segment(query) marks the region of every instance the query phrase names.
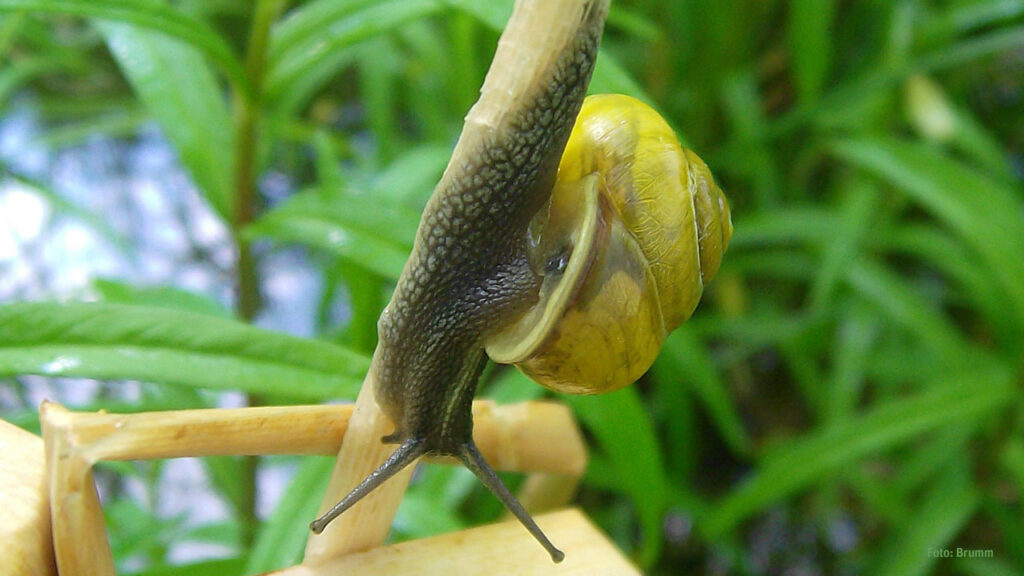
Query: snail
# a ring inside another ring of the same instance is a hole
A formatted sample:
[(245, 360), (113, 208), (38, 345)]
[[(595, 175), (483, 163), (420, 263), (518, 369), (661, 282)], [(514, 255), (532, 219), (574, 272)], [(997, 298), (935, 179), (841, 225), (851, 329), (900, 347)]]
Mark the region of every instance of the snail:
[(538, 302), (510, 326), (490, 336), (485, 342), (487, 355), (496, 362), (516, 365), (536, 382), (558, 392), (583, 394), (613, 391), (636, 381), (652, 364), (668, 334), (694, 313), (705, 283), (715, 276), (733, 230), (728, 204), (703, 161), (691, 151), (682, 148), (668, 124), (648, 105), (624, 95), (597, 95), (586, 98), (564, 151), (550, 200), (530, 224), (528, 258), (541, 286)]
[[(559, 391), (594, 393), (626, 386), (649, 368), (668, 333), (693, 312), (705, 283), (715, 274), (732, 230), (728, 206), (703, 161), (680, 147), (671, 129), (654, 111), (637, 100), (623, 96), (594, 96), (584, 100), (607, 10), (608, 0), (581, 0), (578, 18), (536, 73), (523, 79), (498, 63), (521, 60), (520, 47), (501, 44), (446, 171), (424, 210), (411, 256), (378, 323), (379, 341), (373, 362), (377, 372), (376, 401), (396, 429), (382, 441), (400, 445), (385, 462), (310, 527), (316, 532), (396, 473), (425, 454), (455, 456), (495, 494), (558, 563), (564, 557), (495, 474), (473, 443), (471, 405), (479, 377), (488, 359), (515, 365), (543, 385)], [(537, 2), (541, 11), (558, 3)], [(505, 34), (514, 28), (515, 13)]]

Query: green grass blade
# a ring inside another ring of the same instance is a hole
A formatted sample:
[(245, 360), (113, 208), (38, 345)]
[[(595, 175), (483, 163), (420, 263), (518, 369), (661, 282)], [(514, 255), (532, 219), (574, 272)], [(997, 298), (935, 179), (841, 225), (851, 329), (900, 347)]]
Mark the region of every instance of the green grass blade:
[(327, 197), (315, 190), (301, 193), (262, 217), (245, 231), (248, 237), (262, 237), (284, 242), (296, 242), (326, 250), (346, 260), (391, 280), (397, 280), (411, 251), (413, 236), (418, 224), (418, 216), (410, 211), (369, 196), (357, 196), (349, 194), (339, 194)]
[(733, 529), (741, 521), (783, 498), (824, 479), (840, 474), (866, 456), (886, 451), (921, 435), (947, 426), (951, 423), (984, 417), (1018, 399), (1009, 373), (995, 366), (988, 370), (976, 370), (947, 376), (943, 382), (911, 397), (882, 403), (864, 415), (832, 427), (815, 430), (792, 442), (765, 459), (753, 476), (713, 507), (703, 528), (704, 533), (714, 539)]
[(601, 395), (564, 397), (587, 429), (596, 438), (596, 449), (604, 454), (618, 476), (618, 488), (630, 497), (637, 509), (643, 534), (640, 556), (642, 565), (650, 565), (660, 554), (662, 540), (660, 536), (662, 519), (668, 497), (666, 477), (652, 420), (635, 388), (629, 387), (618, 391)]
[(978, 491), (970, 485), (963, 468), (966, 464), (966, 460), (957, 460), (925, 495), (924, 499), (906, 519), (883, 549), (880, 564), (870, 572), (879, 576), (916, 576), (929, 573), (940, 559), (930, 551), (952, 550), (951, 541), (971, 518), (978, 508), (980, 501)]
[(836, 10), (836, 0), (796, 0), (790, 4), (787, 32), (796, 88), (800, 99), (804, 101), (813, 101), (819, 96), (828, 76), (833, 52), (831, 26)]
[[(283, 102), (289, 110), (293, 110), (303, 102), (328, 78), (338, 71), (338, 66), (352, 56), (346, 51), (357, 43), (367, 39), (387, 32), (405, 23), (438, 12), (442, 5), (436, 0), (386, 0), (367, 5), (351, 12), (344, 11), (337, 14), (335, 19), (326, 19), (317, 26), (302, 27), (302, 33), (295, 32), (295, 38), (288, 37), (290, 42), (279, 44), (272, 41), (265, 86), (268, 101), (280, 109)], [(344, 55), (343, 61), (337, 60), (338, 55)], [(296, 93), (296, 87), (301, 87), (301, 91)], [(311, 5), (319, 7), (319, 3)]]
[(232, 317), (231, 311), (211, 299), (199, 294), (171, 286), (140, 286), (113, 280), (98, 279), (92, 283), (92, 287), (104, 302), (110, 303), (171, 309), (205, 314), (226, 319)]
[(309, 401), (341, 397), (354, 399), (369, 364), (369, 358), (334, 345), (266, 331), (231, 320), (174, 310), (112, 304), (77, 303), (20, 303), (0, 306), (0, 377), (29, 374), (107, 379), (131, 379), (203, 388), (240, 390)]
[(248, 83), (241, 65), (229, 44), (207, 23), (163, 3), (146, 0), (0, 0), (0, 12), (25, 10), (35, 12), (45, 12), (74, 15), (127, 24), (135, 28), (155, 31), (180, 40), (192, 46), (216, 63), (242, 92), (248, 92)]
[(892, 139), (877, 139), (842, 140), (832, 146), (838, 156), (879, 176), (905, 192), (915, 201), (956, 232), (985, 262), (992, 277), (1001, 285), (1007, 312), (1016, 318), (1018, 326), (1024, 326), (1024, 246), (1024, 204), (1019, 196), (1002, 184), (933, 149), (920, 144)]
[(310, 533), (309, 524), (317, 515), (320, 504), (320, 496), (325, 492), (335, 460), (321, 457), (305, 459), (268, 520), (260, 529), (248, 559), (244, 573), (249, 574), (264, 573), (294, 565), (301, 560), (306, 542)]
[(737, 411), (729, 396), (727, 386), (710, 360), (706, 350), (691, 332), (684, 328), (673, 332), (669, 337), (658, 360), (666, 365), (661, 373), (666, 376), (670, 374), (685, 382), (662, 383), (666, 386), (686, 386), (690, 388), (707, 411), (711, 420), (731, 450), (738, 454), (747, 454), (751, 447), (751, 443)]
[(899, 326), (912, 334), (938, 356), (949, 361), (968, 360), (960, 355), (966, 348), (966, 342), (947, 316), (935, 309), (934, 303), (923, 297), (907, 279), (893, 272), (890, 268), (865, 257), (851, 264), (846, 272), (846, 282), (858, 293), (874, 304), (894, 326)]
[[(608, 51), (600, 49), (588, 93), (614, 93), (634, 96), (654, 106), (657, 102), (649, 96), (640, 84), (634, 80), (632, 75), (623, 68)], [(473, 16), (492, 29), (499, 32), (503, 30), (512, 12), (513, 2), (508, 0), (481, 2), (470, 0), (445, 0), (446, 5)]]

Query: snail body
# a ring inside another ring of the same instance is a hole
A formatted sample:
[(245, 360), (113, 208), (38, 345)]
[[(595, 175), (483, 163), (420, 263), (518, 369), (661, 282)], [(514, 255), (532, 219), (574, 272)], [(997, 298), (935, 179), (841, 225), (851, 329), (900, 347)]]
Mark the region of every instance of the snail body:
[[(556, 31), (539, 12), (565, 8), (559, 3), (531, 3), (533, 24), (520, 24), (518, 2), (477, 102), (470, 111), (449, 165), (423, 213), (413, 250), (378, 325), (379, 341), (374, 357), (377, 403), (394, 424), (394, 432), (382, 440), (400, 445), (382, 465), (311, 526), (315, 533), (393, 475), (422, 455), (454, 456), (478, 476), (558, 562), (563, 557), (496, 475), (473, 444), (471, 404), (480, 375), (489, 356), (498, 362), (513, 363), (547, 387), (570, 392), (595, 392), (625, 386), (647, 370), (669, 331), (694, 311), (703, 283), (714, 275), (731, 231), (727, 204), (703, 163), (680, 148), (671, 130), (651, 109), (631, 98), (613, 96), (584, 99), (608, 7), (608, 0), (578, 0), (579, 12), (559, 23), (572, 29)], [(532, 76), (514, 73), (525, 53), (548, 40), (533, 38), (523, 46), (504, 39), (522, 32), (517, 25), (565, 40), (531, 55), (544, 63)]]

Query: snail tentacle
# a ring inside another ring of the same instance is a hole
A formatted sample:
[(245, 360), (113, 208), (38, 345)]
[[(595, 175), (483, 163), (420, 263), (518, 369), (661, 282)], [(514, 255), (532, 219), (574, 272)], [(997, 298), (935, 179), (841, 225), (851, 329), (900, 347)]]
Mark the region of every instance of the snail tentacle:
[(311, 522), (310, 529), (317, 534), (321, 534), (332, 521), (350, 508), (365, 496), (427, 452), (421, 439), (411, 438), (402, 443), (389, 458), (352, 490), (340, 501), (322, 516)]
[(462, 445), (458, 455), (459, 460), (487, 487), (524, 526), (548, 552), (553, 562), (560, 563), (565, 557), (564, 553), (553, 545), (530, 515), (499, 478), (483, 457), (474, 443), (471, 441)]

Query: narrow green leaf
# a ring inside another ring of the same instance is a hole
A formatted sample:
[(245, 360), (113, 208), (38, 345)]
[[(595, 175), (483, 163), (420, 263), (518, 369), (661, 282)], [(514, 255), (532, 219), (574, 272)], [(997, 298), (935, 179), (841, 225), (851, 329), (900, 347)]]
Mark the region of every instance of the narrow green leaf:
[(410, 210), (369, 196), (346, 194), (325, 194), (317, 189), (295, 195), (285, 203), (266, 214), (245, 231), (248, 237), (264, 237), (284, 242), (296, 242), (327, 250), (350, 262), (361, 266), (391, 280), (397, 280), (408, 257), (419, 218)]
[(473, 16), (494, 30), (499, 31), (503, 30), (512, 13), (514, 4), (514, 0), (494, 0), (487, 2), (480, 2), (473, 0), (445, 0), (445, 4)]
[(9, 100), (23, 86), (38, 76), (71, 68), (72, 63), (63, 58), (54, 57), (47, 55), (22, 58), (7, 62), (0, 70), (0, 111), (4, 110)]
[(883, 551), (881, 565), (870, 572), (882, 576), (915, 576), (930, 573), (930, 569), (940, 560), (931, 551), (950, 549), (951, 541), (970, 519), (979, 506), (979, 495), (976, 489), (970, 485), (963, 471), (958, 469), (967, 462), (961, 459), (953, 463), (946, 474), (942, 475), (926, 494), (924, 500), (891, 538)]
[(949, 361), (968, 360), (959, 356), (966, 347), (966, 342), (947, 316), (936, 310), (932, 301), (928, 300), (903, 277), (884, 266), (865, 257), (848, 266), (845, 279), (851, 287), (881, 309), (888, 319), (912, 333), (940, 357), (946, 357)]
[[(600, 49), (589, 89), (589, 93), (613, 93), (630, 95), (654, 105), (655, 100), (650, 97), (639, 83), (605, 50)], [(512, 13), (513, 2), (509, 0), (482, 2), (470, 0), (445, 0), (445, 4), (475, 17), (495, 31), (503, 31)], [(676, 133), (683, 134), (678, 129)]]
[(619, 489), (630, 497), (636, 507), (643, 533), (640, 555), (642, 565), (650, 565), (660, 554), (662, 543), (661, 533), (662, 519), (667, 503), (667, 478), (664, 471), (654, 425), (635, 388), (629, 387), (603, 395), (565, 397), (587, 429), (596, 438), (596, 449), (605, 455), (618, 476)]
[(157, 121), (206, 198), (223, 219), (231, 222), (233, 211), (232, 176), (232, 134), (231, 122), (221, 89), (200, 53), (186, 44), (158, 33), (121, 23), (103, 22), (98, 24), (112, 53), (137, 95)]
[(903, 225), (892, 230), (882, 241), (886, 251), (919, 259), (948, 278), (956, 291), (953, 296), (957, 301), (969, 305), (983, 315), (996, 330), (1004, 341), (1012, 343), (1020, 329), (1013, 316), (1006, 313), (1004, 297), (999, 285), (993, 281), (984, 264), (974, 257), (970, 247), (956, 238), (953, 234), (933, 223)]
[(205, 314), (223, 318), (231, 318), (231, 312), (220, 304), (204, 296), (171, 286), (140, 286), (113, 280), (97, 279), (92, 283), (92, 287), (104, 302), (180, 310)]
[(273, 26), (269, 62), (275, 62), (308, 41), (322, 35), (330, 25), (361, 9), (373, 4), (376, 0), (314, 0), (298, 6), (289, 12)]
[(834, 366), (829, 381), (826, 409), (826, 423), (836, 424), (849, 419), (853, 413), (865, 384), (867, 360), (878, 337), (881, 320), (864, 306), (850, 306), (844, 308), (843, 316), (839, 319), (838, 333), (833, 342), (832, 358)]
[[(353, 56), (346, 51), (357, 43), (393, 29), (405, 23), (438, 12), (441, 6), (438, 0), (385, 0), (364, 5), (356, 2), (357, 10), (345, 5), (343, 10), (329, 11), (332, 17), (324, 18), (319, 22), (305, 22), (305, 15), (296, 14), (283, 22), (294, 22), (290, 19), (303, 17), (303, 26), (292, 24), (281, 34), (287, 33), (287, 42), (276, 40), (278, 32), (275, 28), (275, 41), (272, 41), (265, 86), (268, 102), (274, 102), (278, 109), (292, 110), (301, 105), (321, 84), (338, 71), (340, 65)], [(326, 9), (321, 1), (309, 6), (318, 10)]]
[(711, 420), (731, 450), (737, 454), (747, 454), (752, 444), (743, 426), (742, 421), (731, 400), (725, 384), (712, 364), (707, 352), (691, 331), (684, 329), (675, 330), (669, 337), (658, 360), (667, 364), (678, 381), (674, 383), (665, 383), (661, 385), (686, 386), (690, 388), (707, 411)]
[(880, 196), (878, 186), (862, 181), (848, 184), (842, 188), (842, 199), (837, 211), (838, 228), (833, 229), (829, 237), (822, 242), (822, 260), (819, 266), (819, 273), (811, 286), (810, 306), (813, 311), (822, 312), (828, 307), (829, 301), (850, 262), (855, 260), (865, 240), (870, 234), (877, 204)]
[(0, 0), (0, 12), (22, 10), (76, 15), (115, 22), (122, 22), (138, 29), (146, 29), (159, 32), (187, 43), (200, 51), (223, 69), (239, 89), (248, 92), (248, 84), (241, 65), (227, 42), (208, 24), (164, 3), (147, 0)]
[(367, 357), (331, 344), (274, 333), (229, 320), (180, 311), (137, 306), (73, 303), (19, 303), (0, 306), (0, 377), (29, 374), (107, 379), (130, 379), (212, 389), (231, 389), (313, 401), (331, 398), (354, 398), (370, 362)]
[(390, 203), (409, 207), (419, 213), (437, 184), (451, 156), (453, 143), (440, 144), (430, 143), (410, 149), (381, 170), (375, 172), (370, 182), (371, 194), (386, 199)]
[(788, 43), (796, 82), (797, 92), (802, 101), (811, 101), (817, 99), (828, 77), (833, 52), (832, 45), (832, 24), (836, 9), (836, 2), (832, 0), (797, 0), (789, 4), (789, 20), (787, 29)]
[(940, 429), (950, 422), (960, 422), (983, 417), (1018, 399), (1009, 372), (994, 366), (988, 370), (976, 370), (947, 376), (942, 383), (910, 397), (880, 404), (862, 416), (838, 425), (814, 431), (788, 444), (767, 458), (747, 481), (722, 499), (712, 510), (702, 530), (711, 538), (717, 538), (731, 530), (742, 520), (784, 498), (815, 483), (840, 473), (870, 454), (878, 454), (926, 433)]
[(335, 461), (331, 458), (315, 457), (305, 459), (268, 520), (260, 529), (248, 559), (244, 573), (249, 574), (268, 572), (296, 564), (300, 561), (309, 533), (309, 522), (316, 517), (320, 504), (320, 497), (326, 490)]
[(761, 211), (744, 219), (742, 226), (737, 226), (729, 245), (730, 253), (756, 247), (788, 246), (796, 244), (817, 244), (829, 239), (840, 224), (834, 213), (822, 207), (800, 206), (788, 207)]
[(396, 529), (401, 531), (404, 537), (410, 539), (418, 539), (445, 533), (455, 532), (466, 527), (466, 523), (460, 520), (454, 509), (443, 505), (443, 495), (439, 494), (434, 491), (420, 490), (409, 490), (400, 504), (395, 519)]
[(838, 156), (883, 178), (904, 191), (923, 207), (961, 236), (986, 263), (993, 278), (1001, 285), (1009, 313), (1013, 314), (1019, 326), (1024, 326), (1024, 245), (1024, 204), (1019, 196), (1000, 183), (935, 150), (918, 143), (879, 138), (841, 141), (834, 144), (833, 149)]

